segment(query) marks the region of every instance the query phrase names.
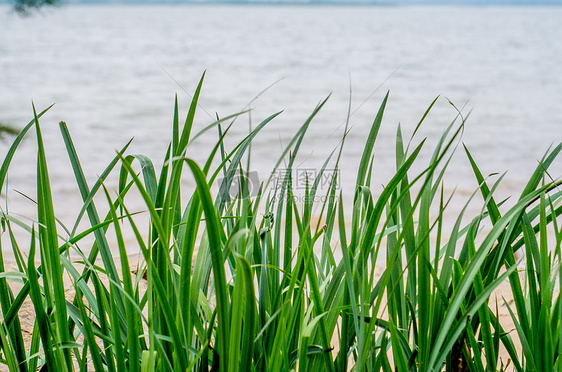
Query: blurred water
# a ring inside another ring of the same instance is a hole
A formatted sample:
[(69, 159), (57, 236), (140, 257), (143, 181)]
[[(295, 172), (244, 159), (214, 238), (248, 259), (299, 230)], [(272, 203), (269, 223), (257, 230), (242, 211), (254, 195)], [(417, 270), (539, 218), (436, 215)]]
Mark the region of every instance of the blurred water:
[[(68, 123), (88, 178), (92, 183), (115, 154), (130, 138), (135, 137), (130, 152), (148, 154), (159, 166), (170, 138), (174, 95), (177, 91), (183, 114), (187, 109), (190, 96), (203, 72), (207, 71), (197, 118), (197, 129), (211, 122), (217, 113), (222, 117), (243, 109), (254, 97), (274, 82), (278, 82), (251, 104), (253, 126), (274, 112), (285, 110), (257, 138), (251, 154), (253, 166), (264, 180), (288, 140), (321, 100), (333, 93), (310, 129), (297, 165), (301, 168), (318, 168), (342, 137), (351, 90), (352, 127), (342, 161), (342, 183), (347, 196), (353, 193), (355, 174), (369, 126), (387, 89), (391, 94), (375, 153), (374, 186), (386, 183), (394, 168), (394, 136), (399, 122), (408, 137), (435, 96), (442, 95), (417, 138), (429, 137), (426, 160), (433, 144), (457, 112), (447, 101), (451, 101), (466, 115), (472, 110), (463, 138), (485, 174), (508, 171), (500, 194), (517, 194), (548, 147), (562, 141), (562, 27), (562, 8), (447, 8), (406, 8), (322, 6), (67, 6), (23, 20), (0, 6), (0, 121), (22, 128), (32, 117), (31, 100), (39, 110), (57, 102), (41, 121), (45, 139), (57, 213), (62, 219), (73, 223), (80, 201), (57, 124), (61, 119)], [(11, 170), (8, 190), (16, 189), (34, 198), (36, 149), (32, 133), (19, 150)], [(452, 208), (459, 208), (476, 186), (463, 151), (459, 151), (446, 179), (448, 191), (456, 188), (461, 197)], [(30, 215), (34, 207), (30, 201), (10, 190), (9, 210)], [(216, 137), (215, 132), (193, 146), (191, 156), (202, 160)], [(247, 133), (249, 121), (247, 115), (237, 121), (230, 133), (229, 144)], [(552, 168), (553, 178), (562, 176), (562, 165), (559, 160)], [(10, 141), (0, 142), (1, 154), (6, 152)], [(108, 186), (116, 186), (114, 177)]]

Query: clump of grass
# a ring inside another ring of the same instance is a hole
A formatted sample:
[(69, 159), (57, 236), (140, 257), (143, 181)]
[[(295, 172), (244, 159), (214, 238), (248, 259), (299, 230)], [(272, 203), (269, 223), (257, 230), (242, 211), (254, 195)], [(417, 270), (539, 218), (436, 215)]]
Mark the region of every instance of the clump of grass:
[[(3, 318), (0, 328), (1, 361), (11, 370), (179, 371), (442, 371), (537, 370), (562, 370), (560, 355), (562, 309), (559, 292), (562, 231), (558, 219), (562, 212), (560, 182), (548, 179), (547, 169), (562, 149), (561, 144), (545, 155), (515, 204), (502, 214), (494, 194), (502, 179), (489, 186), (468, 149), (464, 148), (484, 201), (481, 213), (468, 217), (464, 207), (450, 231), (445, 231), (444, 212), (448, 202), (442, 187), (449, 161), (460, 140), (465, 120), (457, 117), (446, 129), (421, 172), (412, 171), (426, 145), (413, 136), (406, 142), (399, 127), (396, 136), (396, 173), (378, 196), (371, 191), (373, 152), (388, 97), (383, 100), (363, 148), (352, 205), (345, 205), (335, 182), (345, 135), (340, 145), (306, 185), (304, 203), (296, 200), (292, 175), (298, 151), (313, 120), (326, 101), (320, 103), (286, 146), (272, 173), (285, 161), (286, 176), (273, 188), (271, 179), (262, 182), (256, 195), (251, 193), (245, 160), (254, 138), (278, 113), (266, 118), (230, 151), (222, 141), (239, 113), (213, 122), (203, 130), (217, 130), (218, 138), (201, 165), (192, 160), (189, 145), (200, 133), (191, 135), (202, 82), (201, 78), (185, 120), (181, 122), (176, 99), (172, 135), (158, 175), (151, 158), (128, 154), (126, 143), (92, 186), (88, 184), (66, 123), (59, 123), (83, 205), (73, 227), (57, 225), (39, 119), (47, 110), (41, 112), (18, 134), (0, 169), (2, 187), (18, 144), (31, 128), (37, 132), (37, 221), (29, 226), (12, 214), (1, 212), (5, 238), (16, 259), (17, 270), (8, 272), (0, 255), (0, 302)], [(508, 278), (512, 293), (514, 333), (500, 322), (497, 308), (488, 301), (493, 290)], [(33, 304), (36, 316), (29, 348), (25, 346), (19, 310), (28, 298)], [(129, 211), (125, 198), (133, 189), (142, 197), (150, 221), (148, 230), (139, 225), (138, 215)], [(131, 231), (145, 261), (132, 277), (124, 230)], [(17, 226), (27, 228), (32, 239), (29, 247), (20, 246), (12, 230)], [(116, 194), (103, 185), (113, 172), (119, 172), (119, 187)], [(527, 257), (527, 269), (519, 273), (515, 256), (519, 250)], [(194, 192), (184, 191), (181, 179), (193, 176), (197, 186)], [(76, 294), (67, 299), (62, 280), (69, 275)], [(102, 216), (93, 198), (99, 194), (108, 200)], [(322, 174), (333, 177), (327, 190), (320, 187)], [(23, 284), (15, 293), (9, 282), (18, 280)], [(85, 237), (93, 237), (94, 243), (85, 249)], [(498, 358), (502, 349), (508, 353), (510, 360)], [(84, 231), (79, 228), (84, 218), (90, 223)], [(481, 230), (482, 223), (490, 223), (491, 229)], [(220, 189), (214, 196), (211, 190), (215, 184)], [(421, 126), (433, 103), (419, 122)], [(228, 191), (239, 188), (237, 196)]]
[(16, 136), (18, 133), (19, 135), (19, 130), (11, 126), (4, 123), (0, 122), (0, 139), (4, 139), (7, 136)]

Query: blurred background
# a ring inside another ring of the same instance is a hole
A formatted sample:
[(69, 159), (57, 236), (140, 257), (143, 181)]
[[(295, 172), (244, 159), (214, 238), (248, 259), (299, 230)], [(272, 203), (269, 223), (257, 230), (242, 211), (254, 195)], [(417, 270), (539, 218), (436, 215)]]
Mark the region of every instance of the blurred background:
[[(283, 111), (256, 139), (251, 153), (251, 167), (262, 181), (267, 179), (282, 150), (320, 101), (332, 95), (311, 125), (296, 165), (300, 169), (317, 169), (341, 141), (350, 106), (349, 132), (341, 161), (341, 186), (348, 201), (353, 194), (357, 167), (369, 129), (383, 97), (390, 90), (389, 101), (375, 150), (374, 189), (379, 191), (395, 170), (395, 136), (399, 123), (407, 140), (433, 99), (440, 97), (414, 141), (429, 137), (419, 168), (430, 159), (433, 144), (460, 112), (467, 121), (462, 140), (471, 151), (485, 175), (507, 172), (498, 194), (517, 196), (546, 150), (562, 141), (562, 35), (560, 2), (541, 2), (541, 6), (503, 1), (493, 6), (480, 6), (475, 2), (441, 1), (437, 4), (389, 1), (382, 4), (353, 3), (323, 4), (212, 3), (196, 4), (65, 4), (33, 10), (23, 18), (13, 11), (12, 2), (0, 6), (0, 123), (20, 129), (33, 118), (32, 101), (38, 111), (56, 103), (41, 120), (55, 200), (55, 211), (61, 220), (73, 222), (81, 203), (58, 126), (61, 119), (68, 124), (88, 179), (92, 184), (118, 150), (134, 137), (129, 153), (147, 154), (159, 169), (171, 137), (174, 97), (177, 92), (183, 118), (201, 75), (206, 71), (196, 122), (197, 130), (222, 117), (250, 108), (251, 112), (236, 119), (226, 143), (231, 148), (267, 116)], [(35, 199), (36, 145), (32, 130), (16, 154), (1, 201), (2, 209), (33, 217), (34, 204), (21, 193)], [(450, 210), (459, 211), (477, 185), (461, 145), (444, 181), (447, 192), (457, 191)], [(187, 155), (202, 161), (218, 137), (215, 129), (197, 141)], [(13, 137), (5, 137), (0, 144), (1, 158), (6, 153)], [(551, 174), (556, 179), (562, 175), (562, 163), (554, 163)], [(115, 176), (108, 181), (109, 188), (117, 186)]]

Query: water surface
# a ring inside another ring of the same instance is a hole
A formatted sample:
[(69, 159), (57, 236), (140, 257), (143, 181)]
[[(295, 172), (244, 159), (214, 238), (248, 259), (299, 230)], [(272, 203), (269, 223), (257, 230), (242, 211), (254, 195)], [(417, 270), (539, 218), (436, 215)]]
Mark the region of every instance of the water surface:
[[(429, 135), (427, 160), (433, 143), (458, 113), (449, 100), (468, 118), (462, 141), (470, 148), (485, 174), (508, 171), (500, 192), (503, 196), (519, 192), (548, 147), (562, 141), (562, 47), (561, 8), (503, 7), (499, 8), (429, 7), (259, 6), (67, 6), (22, 20), (0, 6), (0, 121), (22, 128), (32, 117), (31, 101), (39, 110), (57, 102), (41, 121), (45, 138), (57, 213), (65, 221), (74, 222), (80, 199), (57, 125), (62, 119), (68, 123), (89, 181), (93, 182), (114, 155), (130, 138), (135, 137), (130, 152), (147, 154), (159, 165), (170, 139), (174, 97), (177, 91), (183, 113), (202, 73), (207, 71), (197, 119), (197, 129), (206, 126), (218, 115), (223, 116), (245, 109), (250, 101), (252, 127), (271, 114), (284, 110), (256, 139), (252, 152), (252, 164), (263, 180), (285, 145), (318, 103), (331, 94), (330, 99), (311, 126), (297, 165), (302, 169), (317, 169), (341, 139), (351, 96), (351, 129), (342, 161), (342, 184), (347, 195), (351, 195), (365, 137), (384, 95), (390, 90), (390, 98), (375, 153), (374, 186), (386, 183), (394, 168), (394, 138), (399, 122), (407, 137), (434, 98), (441, 96), (416, 139)], [(8, 190), (18, 190), (34, 198), (36, 150), (33, 133), (22, 145), (11, 169)], [(459, 151), (446, 179), (447, 190), (456, 189), (460, 197), (451, 208), (458, 210), (476, 186), (463, 151)], [(31, 215), (34, 203), (10, 191), (9, 210)], [(201, 160), (217, 136), (213, 133), (193, 146), (191, 156)], [(230, 132), (229, 143), (233, 143), (248, 131), (249, 117), (240, 117)], [(553, 178), (562, 176), (562, 165), (559, 160), (552, 169)], [(8, 149), (8, 141), (0, 144), (2, 154)], [(257, 95), (276, 81), (275, 85), (253, 101)], [(115, 187), (115, 178), (107, 186)]]

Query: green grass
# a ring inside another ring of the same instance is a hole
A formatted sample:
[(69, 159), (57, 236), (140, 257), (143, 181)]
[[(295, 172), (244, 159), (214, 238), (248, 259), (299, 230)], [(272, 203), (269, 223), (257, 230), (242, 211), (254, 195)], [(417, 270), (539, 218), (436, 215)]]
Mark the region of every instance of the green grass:
[[(129, 155), (125, 144), (94, 184), (88, 184), (68, 128), (63, 121), (59, 126), (84, 206), (72, 226), (63, 226), (55, 217), (47, 163), (39, 120), (47, 110), (38, 113), (15, 139), (0, 168), (0, 186), (4, 186), (14, 153), (29, 129), (37, 133), (37, 220), (30, 224), (16, 216), (2, 211), (3, 251), (14, 253), (16, 269), (10, 271), (0, 255), (1, 362), (13, 371), (49, 370), (144, 371), (504, 371), (562, 371), (562, 309), (559, 287), (562, 276), (561, 182), (552, 180), (547, 170), (562, 149), (562, 144), (547, 152), (512, 207), (494, 197), (502, 178), (490, 185), (466, 147), (463, 151), (479, 185), (471, 201), (483, 200), (480, 214), (467, 215), (468, 202), (452, 224), (444, 222), (447, 203), (443, 185), (449, 162), (460, 142), (465, 119), (456, 117), (432, 150), (414, 136), (434, 104), (425, 113), (411, 138), (406, 141), (399, 127), (396, 136), (396, 172), (378, 195), (371, 188), (375, 144), (389, 95), (384, 98), (365, 143), (357, 177), (353, 203), (345, 206), (336, 181), (345, 137), (306, 187), (304, 203), (297, 200), (291, 172), (309, 126), (326, 101), (321, 102), (291, 139), (272, 171), (272, 175), (283, 163), (288, 175), (275, 188), (272, 179), (264, 180), (256, 196), (238, 175), (249, 171), (248, 153), (258, 133), (279, 114), (269, 116), (229, 151), (222, 141), (238, 113), (209, 124), (203, 131), (217, 130), (217, 141), (201, 164), (192, 160), (189, 144), (202, 133), (192, 133), (203, 78), (194, 95), (185, 120), (181, 122), (176, 99), (171, 143), (157, 168), (147, 156)], [(35, 312), (34, 329), (23, 331), (20, 310), (26, 301), (31, 301)], [(144, 260), (138, 269), (127, 254), (127, 236), (132, 234)], [(503, 282), (509, 282), (512, 300), (490, 301), (491, 292)], [(141, 196), (146, 213), (131, 213), (126, 202), (129, 193)], [(512, 330), (500, 321), (498, 307), (508, 306), (514, 326)], [(104, 183), (111, 174), (119, 175), (119, 189), (109, 191)], [(13, 231), (23, 228), (29, 233), (30, 243), (22, 244)], [(184, 190), (183, 178), (195, 179), (195, 191)], [(70, 297), (62, 284), (67, 276), (75, 290)], [(525, 269), (518, 269), (516, 255), (526, 257)], [(328, 188), (320, 186), (321, 176), (333, 177)], [(233, 183), (240, 188), (239, 198), (228, 194)]]

